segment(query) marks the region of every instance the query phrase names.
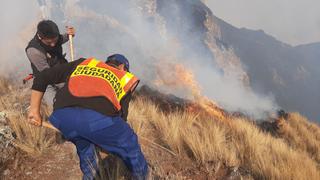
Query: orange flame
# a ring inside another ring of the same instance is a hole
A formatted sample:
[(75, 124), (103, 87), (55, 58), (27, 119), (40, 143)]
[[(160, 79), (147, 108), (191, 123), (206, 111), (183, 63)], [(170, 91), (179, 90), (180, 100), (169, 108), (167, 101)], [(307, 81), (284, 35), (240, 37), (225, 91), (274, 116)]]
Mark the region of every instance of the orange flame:
[(175, 64), (169, 63), (165, 65), (162, 64), (160, 70), (158, 67), (158, 78), (155, 84), (158, 85), (164, 85), (176, 88), (188, 88), (191, 92), (193, 98), (196, 104), (188, 106), (188, 111), (195, 113), (203, 110), (209, 115), (217, 119), (222, 120), (226, 119), (226, 115), (224, 111), (214, 102), (207, 97), (201, 94), (201, 89), (199, 85), (195, 80), (194, 75), (190, 69), (188, 69), (181, 64)]

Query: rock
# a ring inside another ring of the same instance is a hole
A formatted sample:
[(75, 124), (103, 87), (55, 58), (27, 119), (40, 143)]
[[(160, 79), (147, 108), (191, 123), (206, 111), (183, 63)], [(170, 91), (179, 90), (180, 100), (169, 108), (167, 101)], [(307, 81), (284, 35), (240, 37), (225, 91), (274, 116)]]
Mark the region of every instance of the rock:
[(0, 149), (3, 148), (7, 148), (8, 144), (13, 140), (14, 140), (13, 134), (12, 134), (13, 132), (9, 126), (1, 126), (0, 124)]
[(242, 179), (241, 176), (241, 174), (238, 167), (230, 167), (228, 170), (228, 175), (226, 179), (231, 180), (236, 180), (240, 179), (238, 180)]
[(4, 112), (0, 112), (0, 123), (4, 123), (3, 124), (7, 123), (6, 117), (6, 113)]

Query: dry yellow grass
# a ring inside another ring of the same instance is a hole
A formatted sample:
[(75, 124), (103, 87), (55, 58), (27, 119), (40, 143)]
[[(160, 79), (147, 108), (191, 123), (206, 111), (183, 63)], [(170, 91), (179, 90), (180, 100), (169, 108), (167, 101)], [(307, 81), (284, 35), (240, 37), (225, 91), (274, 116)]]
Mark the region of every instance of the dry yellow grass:
[(319, 173), (318, 164), (309, 157), (306, 152), (298, 151), (289, 147), (282, 139), (275, 138), (268, 134), (262, 133), (257, 127), (245, 120), (234, 120), (237, 128), (233, 129), (233, 144), (237, 147), (236, 151), (241, 162), (241, 166), (244, 167), (250, 171), (254, 178), (263, 179), (319, 179), (320, 175)]
[[(282, 139), (274, 137), (267, 133), (262, 132), (252, 123), (245, 119), (230, 119), (231, 123), (223, 123), (211, 118), (203, 119), (185, 112), (180, 112), (165, 114), (159, 111), (157, 107), (146, 99), (137, 98), (130, 106), (129, 121), (140, 137), (147, 137), (172, 151), (181, 158), (188, 158), (197, 163), (204, 166), (214, 174), (218, 172), (222, 163), (229, 167), (237, 167), (246, 171), (253, 179), (320, 179), (319, 163), (316, 161), (317, 155), (310, 154), (307, 147), (312, 145), (312, 152), (319, 152), (319, 142), (315, 140), (317, 138), (311, 136), (319, 131), (319, 127), (313, 124), (306, 126), (310, 129), (308, 133), (303, 128), (297, 131), (299, 135), (292, 135), (304, 140), (296, 141), (289, 144)], [(301, 119), (298, 114), (293, 114), (296, 123), (301, 123), (296, 119)], [(292, 144), (299, 147), (306, 147), (298, 149), (292, 147)], [(212, 168), (207, 167), (210, 161)], [(305, 141), (303, 146), (303, 141), (308, 138), (311, 140)]]
[(313, 159), (319, 164), (320, 162), (320, 128), (316, 124), (309, 121), (308, 120), (297, 113), (293, 113), (288, 116), (287, 120), (284, 120), (283, 125), (280, 129), (280, 134), (279, 132), (280, 137), (284, 139), (291, 147), (297, 150), (308, 153), (309, 157)]
[(1, 76), (0, 77), (0, 95), (3, 95), (9, 92), (11, 88), (10, 85), (11, 87), (10, 83), (11, 84), (8, 79)]
[[(0, 78), (0, 91), (1, 95), (0, 100), (0, 111), (5, 112), (8, 118), (10, 126), (15, 133), (16, 139), (12, 142), (14, 146), (28, 153), (35, 154), (41, 152), (46, 149), (53, 144), (54, 138), (53, 133), (44, 128), (39, 128), (31, 125), (27, 123), (26, 119), (26, 115), (28, 110), (30, 94), (30, 87), (19, 86), (20, 82), (12, 82), (7, 78)], [(42, 106), (45, 113), (42, 116), (47, 117), (48, 113), (48, 109), (46, 106)]]
[[(284, 122), (279, 131), (279, 135), (275, 136), (261, 131), (255, 124), (245, 119), (229, 117), (228, 123), (209, 117), (205, 118), (196, 114), (180, 111), (169, 113), (161, 112), (155, 104), (144, 98), (138, 97), (130, 104), (129, 115), (128, 119), (130, 124), (138, 135), (144, 151), (147, 156), (151, 166), (159, 166), (153, 169), (155, 175), (169, 179), (183, 179), (187, 177), (180, 173), (167, 175), (165, 169), (165, 165), (158, 165), (159, 160), (165, 157), (160, 156), (151, 156), (153, 149), (167, 153), (173, 160), (178, 161), (184, 160), (196, 165), (196, 167), (203, 167), (211, 177), (219, 176), (220, 171), (227, 168), (238, 169), (243, 178), (250, 179), (320, 179), (319, 153), (320, 149), (320, 130), (319, 126), (309, 121), (297, 113), (289, 114), (288, 120)], [(28, 152), (41, 152), (52, 144), (53, 137), (51, 132), (44, 129), (31, 126), (25, 122), (26, 109), (28, 106), (30, 89), (14, 86), (10, 87), (10, 83), (5, 79), (0, 79), (0, 111), (5, 111), (8, 115), (11, 126), (15, 132), (17, 137), (15, 142), (16, 146)], [(118, 164), (109, 175), (121, 178), (122, 176), (120, 172), (121, 167)]]

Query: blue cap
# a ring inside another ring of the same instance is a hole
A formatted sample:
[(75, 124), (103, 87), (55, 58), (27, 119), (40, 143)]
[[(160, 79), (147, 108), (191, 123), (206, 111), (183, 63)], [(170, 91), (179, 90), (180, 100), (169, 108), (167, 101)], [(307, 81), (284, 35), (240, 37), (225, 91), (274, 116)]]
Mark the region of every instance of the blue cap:
[(120, 64), (124, 64), (126, 69), (129, 71), (129, 63), (128, 59), (124, 56), (120, 54), (114, 54), (108, 57), (106, 62), (113, 60), (119, 62)]

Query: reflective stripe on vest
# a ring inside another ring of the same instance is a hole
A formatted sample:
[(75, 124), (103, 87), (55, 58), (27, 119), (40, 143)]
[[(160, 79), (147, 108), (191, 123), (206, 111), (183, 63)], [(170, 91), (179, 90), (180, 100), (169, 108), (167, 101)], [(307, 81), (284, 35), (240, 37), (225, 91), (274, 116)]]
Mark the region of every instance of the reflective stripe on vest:
[(93, 58), (89, 58), (80, 63), (73, 72), (70, 77), (68, 84), (69, 90), (72, 95), (78, 97), (92, 97), (103, 96), (110, 100), (116, 108), (117, 110), (121, 110), (120, 100), (126, 95), (128, 91), (133, 90), (139, 81), (134, 75), (128, 72), (117, 69), (106, 64), (100, 61)]

